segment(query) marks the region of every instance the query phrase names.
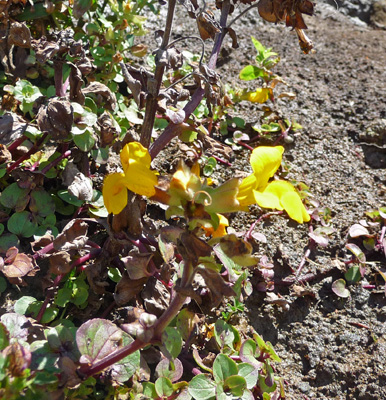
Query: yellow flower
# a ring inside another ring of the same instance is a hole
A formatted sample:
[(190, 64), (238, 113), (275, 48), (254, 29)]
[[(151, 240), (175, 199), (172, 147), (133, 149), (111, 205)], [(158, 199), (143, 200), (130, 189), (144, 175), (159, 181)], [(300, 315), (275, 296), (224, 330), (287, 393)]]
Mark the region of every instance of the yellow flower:
[(261, 146), (253, 150), (250, 161), (254, 173), (243, 179), (240, 185), (237, 199), (242, 207), (245, 208), (249, 205), (256, 203), (263, 208), (268, 208), (286, 211), (290, 217), (299, 223), (307, 222), (311, 219), (295, 189), (289, 182), (283, 181), (273, 181), (268, 183), (269, 179), (275, 174), (281, 163), (282, 156), (284, 149), (282, 146), (270, 147)]
[(127, 189), (137, 194), (149, 197), (155, 195), (155, 186), (157, 183), (157, 174), (150, 169), (151, 158), (147, 149), (137, 142), (131, 142), (122, 149), (120, 157), (124, 171), (124, 173), (114, 173), (109, 175), (105, 178), (102, 192), (106, 208), (109, 213), (119, 214), (127, 204)]
[(241, 100), (245, 100), (249, 101), (253, 103), (259, 103), (263, 104), (264, 103), (268, 100), (272, 90), (271, 88), (259, 88), (254, 92), (247, 92), (243, 93), (240, 97)]
[(226, 227), (230, 226), (229, 225), (229, 222), (227, 218), (221, 214), (216, 214), (219, 219), (219, 224), (216, 230), (214, 230), (213, 226), (207, 227), (203, 226), (204, 232), (205, 230), (205, 235), (208, 236), (212, 235), (213, 238), (222, 237), (226, 235), (227, 235)]

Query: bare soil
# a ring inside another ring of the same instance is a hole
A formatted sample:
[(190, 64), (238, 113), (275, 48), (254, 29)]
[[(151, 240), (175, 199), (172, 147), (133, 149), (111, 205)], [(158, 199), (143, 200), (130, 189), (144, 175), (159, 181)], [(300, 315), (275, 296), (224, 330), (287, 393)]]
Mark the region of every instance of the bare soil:
[[(319, 3), (316, 8), (316, 15), (305, 19), (309, 28), (307, 32), (315, 44), (316, 54), (303, 55), (298, 46), (296, 34), (283, 26), (265, 23), (254, 9), (235, 24), (240, 47), (234, 51), (228, 38), (218, 64), (221, 79), (235, 88), (246, 84), (237, 79), (240, 71), (246, 64), (253, 64), (255, 51), (250, 38), (251, 34), (280, 55), (281, 61), (275, 71), (288, 82), (290, 91), (296, 93), (296, 99), (291, 101), (278, 101), (278, 106), (286, 117), (295, 119), (304, 129), (294, 136), (294, 142), (286, 146), (285, 161), (291, 166), (287, 178), (306, 182), (317, 201), (332, 211), (331, 226), (336, 230), (325, 249), (320, 247), (313, 251), (301, 274), (315, 273), (315, 278), (303, 285), (312, 295), (297, 297), (291, 287), (276, 286), (275, 291), (288, 301), (290, 309), (285, 311), (266, 302), (264, 294), (255, 291), (247, 300), (249, 323), (267, 340), (271, 341), (283, 361), (276, 372), (286, 380), (287, 399), (386, 399), (386, 300), (380, 276), (376, 290), (363, 289), (362, 285), (366, 280), (374, 282), (375, 271), (369, 265), (367, 276), (359, 284), (349, 286), (351, 296), (347, 299), (338, 298), (331, 290), (331, 283), (345, 274), (341, 261), (349, 258), (345, 246), (349, 227), (363, 218), (365, 212), (386, 205), (386, 131), (385, 127), (386, 109), (386, 31), (374, 29), (358, 19), (352, 19), (327, 4)], [(275, 263), (275, 277), (282, 278), (291, 274), (299, 265), (308, 245), (308, 228), (275, 216), (261, 223), (256, 229), (267, 236), (267, 244), (261, 244), (258, 250)], [(248, 151), (237, 152), (231, 168), (225, 169), (224, 178), (242, 171), (248, 171)], [(261, 118), (260, 107), (244, 105), (240, 115), (253, 125)], [(235, 217), (231, 225), (244, 232), (257, 217), (253, 214)], [(194, 31), (181, 11), (181, 17), (174, 26), (177, 37)], [(380, 254), (378, 267), (385, 267), (385, 256)]]

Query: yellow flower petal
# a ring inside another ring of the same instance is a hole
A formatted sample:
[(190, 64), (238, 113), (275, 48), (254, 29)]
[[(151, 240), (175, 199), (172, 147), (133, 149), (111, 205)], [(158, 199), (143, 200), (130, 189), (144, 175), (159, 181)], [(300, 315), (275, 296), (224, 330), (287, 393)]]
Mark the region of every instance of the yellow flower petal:
[(123, 169), (126, 172), (130, 165), (134, 163), (140, 163), (145, 167), (150, 169), (151, 159), (150, 155), (147, 149), (143, 145), (138, 142), (131, 142), (126, 144), (122, 150), (120, 156)]
[(105, 206), (109, 213), (118, 214), (122, 211), (127, 204), (127, 190), (124, 183), (125, 179), (125, 174), (121, 173), (114, 173), (107, 176), (104, 181), (102, 192)]
[(280, 210), (284, 210), (280, 202), (280, 200), (274, 193), (266, 192), (268, 191), (262, 192), (254, 191), (255, 203), (257, 203), (260, 207), (265, 208)]
[(288, 182), (284, 181), (274, 181), (269, 184), (264, 192), (265, 193), (269, 193), (277, 197), (280, 202), (281, 208), (274, 207), (280, 210), (284, 209), (288, 213), (289, 217), (293, 219), (299, 223), (308, 222), (310, 219), (310, 217), (294, 187)]
[(275, 173), (281, 164), (282, 156), (284, 149), (282, 146), (278, 146), (272, 147), (261, 146), (254, 149), (251, 154), (250, 161), (255, 177), (256, 175), (257, 185), (254, 190), (263, 191), (267, 185), (269, 180)]
[(239, 186), (239, 191), (237, 197), (237, 199), (242, 207), (248, 206), (255, 203), (254, 189), (256, 189), (257, 185), (257, 180), (255, 175), (251, 174), (242, 180), (241, 184)]
[(147, 149), (138, 142), (131, 142), (124, 146), (121, 152), (121, 160), (123, 168), (125, 172), (125, 186), (133, 192), (143, 196), (150, 197), (155, 195), (155, 190), (154, 186), (158, 183), (157, 175), (154, 171), (150, 170), (151, 157)]
[(242, 95), (240, 99), (249, 101), (253, 103), (264, 103), (269, 99), (269, 95), (271, 90), (270, 88), (259, 88), (254, 92), (248, 92)]
[(214, 231), (213, 227), (208, 227), (210, 228), (202, 227), (205, 231), (206, 236), (208, 236), (212, 235), (213, 238), (225, 236), (227, 234), (226, 227), (230, 226), (229, 225), (229, 222), (227, 218), (221, 214), (217, 214), (217, 215), (219, 219), (219, 223), (218, 228)]

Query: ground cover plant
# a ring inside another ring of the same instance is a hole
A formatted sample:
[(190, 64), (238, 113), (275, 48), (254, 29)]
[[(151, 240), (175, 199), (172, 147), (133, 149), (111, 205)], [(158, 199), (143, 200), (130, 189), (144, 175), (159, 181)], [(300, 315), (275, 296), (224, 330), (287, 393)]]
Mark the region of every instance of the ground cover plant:
[[(243, 300), (252, 292), (251, 275), (260, 280), (253, 290), (271, 290), (274, 272), (271, 261), (254, 255), (254, 244), (263, 238), (255, 235), (252, 227), (246, 232), (226, 231), (234, 212), (248, 212), (248, 207), (257, 203), (262, 209), (257, 222), (276, 214), (300, 223), (312, 221), (323, 226), (310, 231), (310, 248), (304, 260), (316, 245), (324, 245), (332, 232), (328, 225), (328, 212), (313, 202), (302, 204), (310, 189), (299, 182), (285, 181), (286, 165), (282, 166), (283, 142), (289, 142), (297, 124), (275, 110), (276, 86), (285, 82), (272, 71), (278, 61), (276, 54), (253, 37), (257, 65), (246, 66), (239, 74), (244, 81), (257, 80), (260, 87), (250, 90), (224, 87), (214, 68), (226, 32), (237, 46), (236, 33), (226, 21), (232, 9), (230, 2), (220, 3), (221, 17), (219, 24), (204, 5), (185, 3), (188, 14), (197, 21), (200, 37), (170, 40), (175, 3), (170, 1), (164, 32), (157, 32), (159, 47), (143, 67), (132, 66), (130, 54), (143, 57), (147, 46), (134, 44), (133, 38), (144, 34), (141, 12), (146, 6), (156, 12), (157, 5), (147, 3), (93, 2), (16, 4), (4, 10), (13, 18), (2, 22), (10, 29), (4, 49), (3, 114), (2, 217), (1, 252), (4, 291), (9, 285), (30, 286), (38, 276), (43, 282), (35, 296), (21, 296), (10, 311), (1, 317), (2, 394), (7, 398), (29, 397), (102, 398), (255, 398), (285, 398), (284, 381), (275, 372), (273, 364), (280, 361), (272, 346), (256, 332), (240, 332), (229, 323), (233, 315), (243, 311)], [(302, 50), (309, 52), (313, 46), (303, 31), (301, 12), (312, 13), (310, 2), (288, 2), (267, 4), (259, 2), (259, 13), (271, 23), (285, 19), (297, 31)], [(250, 147), (250, 174), (217, 183), (216, 169), (229, 163), (229, 149), (216, 139), (223, 139), (234, 147)], [(259, 141), (250, 141), (243, 119), (235, 117), (233, 109), (241, 100), (265, 105), (262, 124), (255, 127)], [(155, 171), (151, 166), (177, 136), (185, 143), (180, 145), (185, 157), (169, 174), (166, 168)], [(187, 41), (201, 42), (209, 38), (215, 39), (212, 54), (206, 65), (202, 54), (183, 53)], [(267, 294), (272, 303), (286, 308), (286, 302), (272, 291)], [(220, 319), (210, 312), (225, 301), (229, 302)], [(385, 234), (383, 229), (373, 250), (381, 249)], [(125, 315), (110, 317), (115, 307), (123, 308)], [(289, 283), (300, 280), (301, 264)], [(361, 256), (352, 245), (349, 249), (362, 264)], [(159, 221), (161, 209), (165, 210), (166, 219)], [(293, 97), (285, 91), (277, 96)], [(206, 147), (216, 150), (202, 154)], [(259, 146), (261, 138), (269, 142)], [(279, 171), (280, 179), (271, 179)]]

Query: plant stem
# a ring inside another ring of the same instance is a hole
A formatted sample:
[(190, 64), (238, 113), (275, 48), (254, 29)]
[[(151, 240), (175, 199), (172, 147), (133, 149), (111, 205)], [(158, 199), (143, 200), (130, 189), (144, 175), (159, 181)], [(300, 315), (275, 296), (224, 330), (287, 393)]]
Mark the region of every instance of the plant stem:
[(51, 168), (55, 166), (61, 161), (66, 158), (68, 158), (71, 154), (71, 150), (67, 150), (61, 155), (46, 166), (41, 170), (41, 173), (45, 175)]
[(27, 137), (23, 135), (17, 139), (12, 143), (8, 146), (8, 151), (12, 152), (14, 150), (26, 140), (27, 140)]
[[(82, 378), (86, 378), (96, 374), (109, 367), (120, 360), (136, 351), (141, 349), (152, 343), (160, 341), (163, 331), (167, 327), (177, 314), (185, 302), (186, 296), (178, 292), (177, 292), (166, 311), (162, 315), (153, 326), (147, 328), (145, 329), (150, 329), (154, 332), (151, 339), (147, 341), (144, 341), (138, 338), (127, 346), (121, 348), (99, 361), (92, 365), (81, 366), (77, 371)], [(194, 276), (194, 269), (191, 261), (187, 260), (185, 263), (181, 280), (181, 288), (185, 288), (189, 286)]]
[[(155, 69), (154, 78), (148, 80), (148, 91), (146, 99), (146, 107), (140, 142), (144, 147), (149, 148), (155, 117), (159, 93), (165, 68), (165, 64), (158, 61)], [(169, 0), (168, 7), (168, 11), (166, 20), (165, 29), (161, 45), (157, 53), (156, 58), (161, 56), (166, 49), (168, 45), (171, 33), (174, 14), (176, 4), (176, 0)]]
[(25, 154), (22, 156), (7, 168), (7, 174), (8, 174), (16, 168), (24, 161), (30, 157), (30, 155), (34, 154), (39, 148), (46, 138), (48, 134), (47, 132), (43, 134), (41, 138), (39, 138), (35, 145), (33, 145), (29, 151)]
[[(217, 34), (215, 38), (215, 42), (213, 47), (211, 56), (209, 60), (208, 66), (211, 70), (215, 68), (225, 34), (226, 21), (229, 14), (230, 4), (230, 0), (225, 0), (222, 4), (222, 11), (220, 21), (221, 28), (223, 26), (222, 32)], [(152, 159), (154, 159), (163, 148), (175, 137), (180, 133), (182, 124), (176, 124), (170, 123), (159, 137), (155, 141), (149, 150)], [(183, 109), (185, 112), (185, 122), (193, 112), (199, 105), (205, 94), (205, 89), (198, 87), (190, 100)]]

